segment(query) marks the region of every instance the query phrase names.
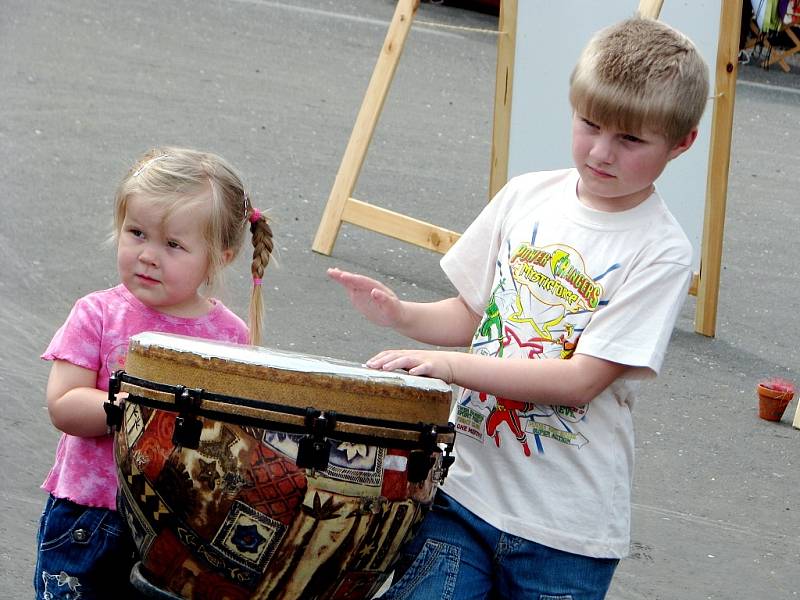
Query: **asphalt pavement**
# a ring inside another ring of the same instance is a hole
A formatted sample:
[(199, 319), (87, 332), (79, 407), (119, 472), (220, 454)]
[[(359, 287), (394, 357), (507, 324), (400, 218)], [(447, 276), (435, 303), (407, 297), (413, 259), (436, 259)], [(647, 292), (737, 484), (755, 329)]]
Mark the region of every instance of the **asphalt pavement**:
[[(394, 8), (392, 0), (193, 0), (128, 2), (91, 0), (0, 0), (0, 253), (0, 365), (2, 442), (0, 446), (0, 597), (30, 598), (36, 527), (46, 496), (39, 486), (51, 465), (58, 435), (49, 422), (43, 401), (48, 365), (38, 358), (78, 296), (116, 284), (114, 249), (107, 244), (114, 188), (134, 158), (155, 144), (178, 144), (212, 150), (228, 158), (245, 176), (255, 203), (273, 216), (278, 252), (265, 280), (267, 346), (359, 361), (386, 347), (410, 344), (399, 336), (364, 323), (323, 273), (331, 265), (380, 277), (406, 299), (433, 300), (453, 292), (438, 266), (439, 255), (356, 227), (343, 225), (331, 257), (311, 252), (311, 244)], [(791, 427), (796, 398), (779, 424), (758, 419), (754, 386), (764, 376), (782, 376), (800, 383), (799, 325), (797, 317), (800, 145), (800, 66), (788, 72), (743, 65), (737, 93), (717, 331), (713, 339), (694, 333), (695, 298), (686, 299), (661, 377), (646, 386), (636, 407), (637, 449), (631, 557), (621, 563), (609, 596), (610, 600), (796, 598), (800, 592), (800, 431)], [(422, 3), (354, 195), (362, 200), (458, 231), (463, 230), (487, 200), (495, 68), (496, 16), (440, 4)], [(229, 271), (220, 297), (241, 315), (246, 315), (249, 275), (244, 255)]]

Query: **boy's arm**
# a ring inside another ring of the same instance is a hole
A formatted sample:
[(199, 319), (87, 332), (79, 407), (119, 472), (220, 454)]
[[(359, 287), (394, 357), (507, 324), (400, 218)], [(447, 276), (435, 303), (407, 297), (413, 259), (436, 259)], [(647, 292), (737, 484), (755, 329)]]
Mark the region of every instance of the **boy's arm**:
[(412, 374), (439, 378), (471, 390), (483, 392), (505, 399), (551, 405), (578, 406), (587, 404), (624, 372), (628, 366), (587, 355), (575, 353), (570, 359), (544, 359), (536, 360), (492, 357), (466, 353), (419, 350), (388, 350), (380, 353), (365, 363), (372, 368), (387, 370), (403, 369)]
[(393, 291), (381, 283), (368, 277), (333, 268), (328, 270), (328, 276), (344, 287), (354, 307), (373, 323), (380, 326), (389, 327), (410, 338), (428, 344), (449, 347), (468, 347), (481, 317), (473, 312), (459, 296), (431, 303), (408, 302), (400, 300)]
[(80, 437), (93, 437), (107, 434), (106, 416), (103, 407), (108, 394), (96, 388), (97, 373), (63, 360), (55, 360), (52, 365), (48, 381), (46, 397), (49, 415), (54, 426), (65, 433)]

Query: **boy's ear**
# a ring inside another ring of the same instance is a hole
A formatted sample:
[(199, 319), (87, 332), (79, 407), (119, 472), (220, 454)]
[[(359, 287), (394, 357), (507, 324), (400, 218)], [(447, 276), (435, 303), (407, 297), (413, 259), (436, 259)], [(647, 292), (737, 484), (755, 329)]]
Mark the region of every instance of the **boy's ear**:
[(690, 132), (676, 143), (670, 151), (669, 156), (669, 160), (672, 160), (690, 148), (696, 139), (698, 134), (698, 128), (693, 128)]

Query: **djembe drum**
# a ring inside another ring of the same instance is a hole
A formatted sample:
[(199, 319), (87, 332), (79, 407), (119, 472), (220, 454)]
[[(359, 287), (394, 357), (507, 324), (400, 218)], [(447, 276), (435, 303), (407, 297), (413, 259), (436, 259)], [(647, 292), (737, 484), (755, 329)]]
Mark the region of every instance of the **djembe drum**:
[[(142, 558), (131, 579), (145, 596), (196, 599), (370, 599), (391, 573), (399, 548), (412, 537), (428, 509), (452, 459), (453, 427), (447, 422), (452, 390), (442, 380), (371, 370), (352, 363), (249, 346), (241, 346), (157, 333), (145, 333), (132, 337), (124, 369), (113, 376), (106, 409), (110, 423), (116, 423), (115, 452), (120, 488), (118, 506), (130, 527)], [(127, 397), (115, 402), (118, 391), (127, 392)]]

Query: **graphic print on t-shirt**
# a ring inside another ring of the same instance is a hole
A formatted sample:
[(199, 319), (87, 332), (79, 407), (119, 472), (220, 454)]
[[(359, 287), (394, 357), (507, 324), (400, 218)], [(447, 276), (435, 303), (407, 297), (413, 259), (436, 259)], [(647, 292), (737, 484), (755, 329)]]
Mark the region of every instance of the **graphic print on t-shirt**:
[[(481, 322), (473, 338), (471, 352), (494, 357), (540, 359), (570, 359), (582, 332), (595, 310), (602, 305), (604, 289), (600, 279), (619, 265), (614, 265), (595, 277), (588, 273), (583, 256), (575, 249), (563, 244), (556, 244), (538, 247), (534, 243), (524, 242), (498, 259), (495, 285)], [(456, 422), (457, 431), (485, 443), (490, 440), (498, 447), (506, 443), (517, 444), (526, 456), (530, 456), (529, 435), (533, 437), (537, 451), (543, 453), (545, 439), (579, 448), (590, 442), (580, 433), (579, 424), (587, 415), (588, 405), (573, 407), (540, 405), (497, 397), (482, 392), (464, 389), (461, 393), (457, 407)]]

